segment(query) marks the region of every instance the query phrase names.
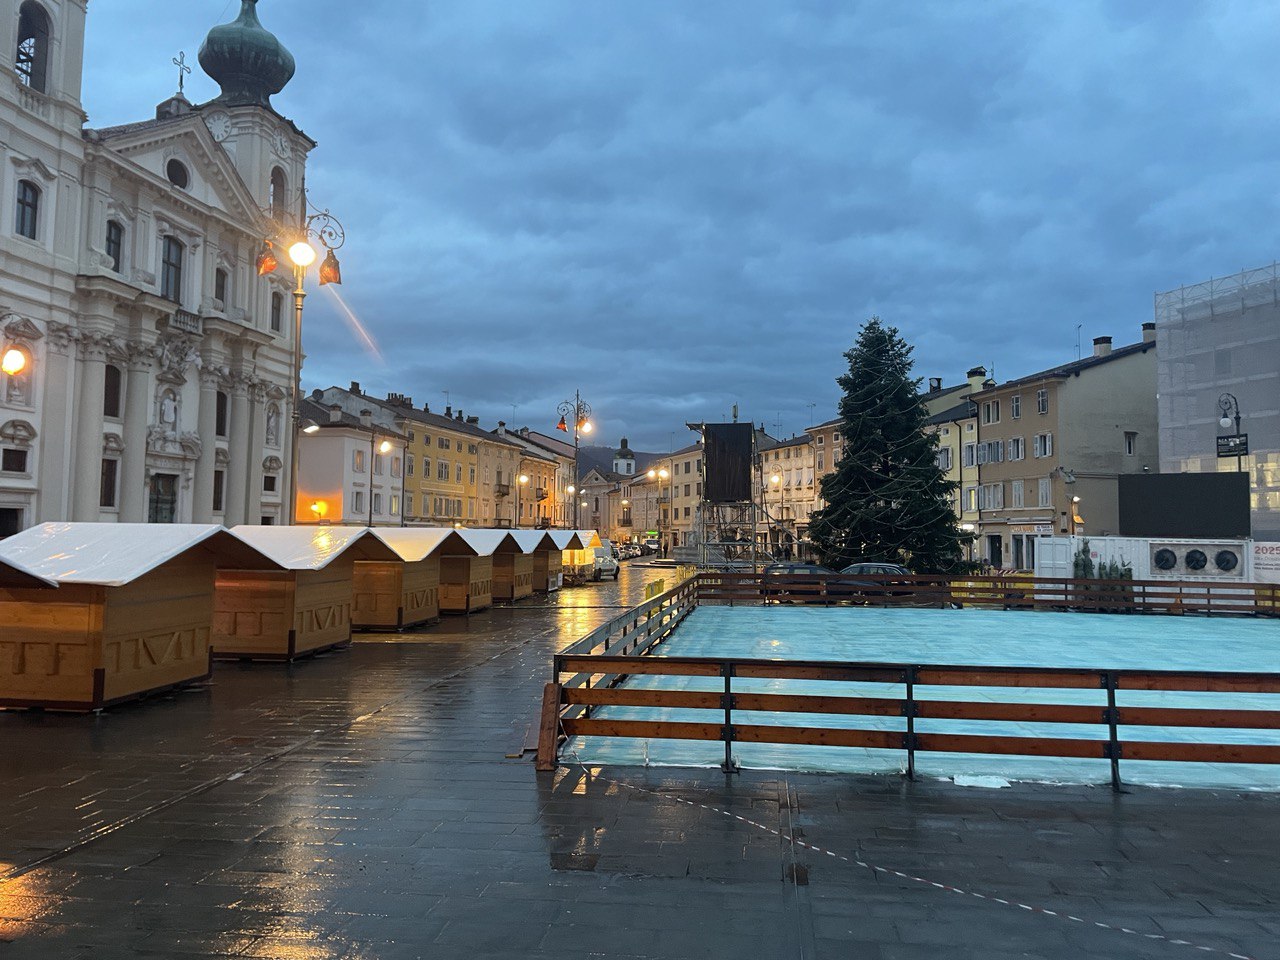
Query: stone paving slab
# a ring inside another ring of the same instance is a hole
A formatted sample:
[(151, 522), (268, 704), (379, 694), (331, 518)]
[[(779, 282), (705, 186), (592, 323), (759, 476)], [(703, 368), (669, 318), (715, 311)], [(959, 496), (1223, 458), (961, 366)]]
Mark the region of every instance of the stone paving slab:
[[(1280, 797), (1211, 791), (1134, 790), (1119, 796), (1097, 788), (1021, 785), (998, 791), (880, 777), (640, 768), (535, 772), (528, 758), (509, 758), (514, 729), (533, 718), (552, 654), (638, 596), (649, 572), (625, 568), (619, 583), (565, 592), (551, 604), (495, 610), (404, 637), (367, 637), (350, 649), (294, 665), (220, 666), (211, 686), (88, 717), (0, 713), (0, 823), (0, 957), (111, 959), (129, 957), (392, 958), (842, 958), (1174, 958), (1215, 954), (1078, 923), (861, 868), (800, 845), (799, 841), (958, 888), (1258, 958), (1280, 958)], [(719, 811), (758, 821), (755, 828)]]

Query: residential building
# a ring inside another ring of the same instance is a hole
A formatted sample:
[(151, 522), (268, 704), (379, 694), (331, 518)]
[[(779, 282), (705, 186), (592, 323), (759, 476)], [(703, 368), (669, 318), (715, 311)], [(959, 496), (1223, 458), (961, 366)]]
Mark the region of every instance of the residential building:
[(0, 352), (19, 350), (25, 366), (17, 375), (0, 375), (0, 536), (45, 520), (270, 523), (282, 519), (291, 452), (293, 325), (288, 322), (292, 281), (285, 271), (260, 277), (254, 263), (265, 241), (297, 237), (308, 155), (316, 144), (270, 104), (294, 73), (294, 60), (272, 34), (241, 21), (214, 28), (201, 51), (200, 64), (222, 88), (218, 98), (196, 106), (180, 92), (161, 103), (150, 120), (102, 129), (87, 129), (82, 98), (86, 2), (48, 3), (10, 3), (0, 23), (0, 72), (11, 78), (0, 93)]
[(988, 384), (985, 367), (978, 366), (968, 371), (967, 389), (952, 395), (958, 399), (953, 405), (929, 416), (925, 427), (939, 436), (938, 465), (948, 481), (956, 485), (952, 497), (952, 504), (962, 532), (970, 536), (976, 536), (979, 517), (977, 508), (980, 467), (976, 463), (976, 452), (978, 421), (976, 408), (970, 399), (971, 394), (979, 392)]
[(755, 479), (763, 512), (758, 530), (766, 548), (775, 556), (798, 557), (799, 545), (807, 541), (810, 516), (817, 509), (816, 440), (812, 434), (807, 433), (787, 439), (765, 441), (758, 453), (759, 474)]
[(404, 465), (408, 441), (404, 435), (374, 422), (373, 410), (367, 407), (354, 417), (336, 404), (326, 405), (305, 397), (300, 404), (300, 415), (309, 422), (309, 429), (300, 434), (296, 524), (399, 526), (406, 524)]
[(1113, 350), (1110, 336), (1094, 339), (1094, 355), (1003, 383), (990, 385), (970, 395), (977, 417), (977, 437), (970, 452), (967, 443), (963, 456), (978, 469), (976, 490), (980, 556), (996, 568), (1033, 569), (1037, 538), (1072, 533), (1115, 534), (1118, 528), (1118, 475), (1152, 471), (1157, 464), (1156, 349), (1154, 324), (1143, 324), (1143, 340)]
[[(553, 496), (558, 466), (556, 458), (551, 454), (537, 452), (527, 447), (520, 455), (517, 480), (516, 502), (517, 514), (516, 526), (543, 529), (549, 528), (552, 524), (555, 503)], [(519, 442), (519, 435), (507, 433), (507, 436)]]
[(552, 482), (547, 491), (548, 496), (542, 504), (540, 516), (546, 516), (551, 527), (566, 528), (572, 526), (572, 501), (567, 491), (569, 486), (574, 485), (574, 453), (572, 444), (551, 436), (539, 433), (526, 426), (514, 431), (506, 431), (506, 437), (519, 445), (533, 455), (550, 458), (555, 464)]
[[(1155, 295), (1155, 319), (1158, 348), (1159, 442), (1160, 472), (1228, 472), (1243, 468), (1250, 476), (1252, 535), (1258, 540), (1280, 540), (1280, 375), (1280, 273), (1274, 264)], [(1248, 436), (1249, 456), (1217, 457), (1217, 437), (1235, 433), (1234, 415), (1238, 406), (1241, 432)], [(1219, 421), (1225, 415), (1231, 425), (1223, 428)]]

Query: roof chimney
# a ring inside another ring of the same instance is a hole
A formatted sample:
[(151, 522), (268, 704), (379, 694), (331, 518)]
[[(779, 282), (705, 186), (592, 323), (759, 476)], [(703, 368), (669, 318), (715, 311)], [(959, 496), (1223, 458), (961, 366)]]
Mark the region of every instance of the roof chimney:
[(423, 408), (423, 412), (430, 413), (429, 402), (424, 402)]
[(1112, 348), (1112, 337), (1108, 336), (1095, 337), (1093, 341), (1094, 347), (1094, 357), (1104, 357), (1110, 355)]
[(361, 395), (361, 387), (359, 381), (351, 381), (349, 391), (350, 392), (357, 395)]
[(451, 419), (453, 415), (452, 409), (451, 405), (446, 405), (444, 412), (444, 416)]
[(942, 388), (942, 378), (938, 377), (931, 377), (928, 382), (929, 384), (929, 394), (940, 392)]
[(465, 421), (465, 417), (461, 408), (460, 407), (458, 411), (457, 411), (455, 419), (459, 421)]
[(360, 411), (359, 419), (363, 427), (372, 427), (372, 410), (368, 409), (364, 409)]
[(497, 427), (497, 431), (496, 431), (499, 436), (505, 436), (506, 432), (506, 425), (505, 421), (498, 421)]
[(473, 425), (478, 425), (480, 419), (478, 415), (471, 415), (466, 418), (466, 423)]
[(1155, 322), (1146, 322), (1142, 324), (1142, 330), (1143, 342), (1150, 343), (1156, 342), (1156, 326)]
[(970, 392), (977, 392), (982, 389), (986, 378), (986, 369), (980, 365), (971, 369), (967, 372), (967, 376)]
[(331, 404), (329, 407), (329, 423), (338, 423), (341, 419), (342, 410), (340, 406), (336, 404)]

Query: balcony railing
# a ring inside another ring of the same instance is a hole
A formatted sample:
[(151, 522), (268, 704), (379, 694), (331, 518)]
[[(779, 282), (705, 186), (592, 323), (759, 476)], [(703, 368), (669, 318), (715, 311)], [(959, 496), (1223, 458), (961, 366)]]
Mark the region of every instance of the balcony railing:
[(619, 526), (624, 527), (632, 527), (633, 523), (632, 518), (628, 517), (624, 517), (619, 520)]
[(495, 497), (502, 498), (509, 496), (511, 492), (511, 486), (507, 483), (499, 483), (495, 485)]
[(178, 309), (169, 320), (169, 327), (200, 336), (203, 331), (202, 320), (200, 316), (189, 311)]
[(537, 501), (547, 500), (549, 493), (546, 487), (537, 487), (535, 493)]

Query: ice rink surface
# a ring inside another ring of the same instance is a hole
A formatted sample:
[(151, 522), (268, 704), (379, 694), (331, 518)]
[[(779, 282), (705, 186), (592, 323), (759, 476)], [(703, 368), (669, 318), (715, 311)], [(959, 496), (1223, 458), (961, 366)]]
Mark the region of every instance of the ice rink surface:
[[(1035, 666), (1098, 669), (1154, 669), (1280, 673), (1280, 623), (1275, 620), (977, 610), (781, 607), (700, 607), (661, 646), (655, 655), (757, 658), (977, 666)], [(1000, 779), (1082, 783), (1109, 783), (1109, 761), (918, 752), (916, 758), (917, 775), (998, 784)], [(902, 751), (764, 744), (734, 744), (734, 757), (743, 767), (836, 772), (901, 772), (906, 762)], [(1241, 764), (1197, 764), (1125, 760), (1120, 764), (1123, 781), (1134, 784), (1280, 790), (1280, 766)], [(723, 761), (723, 743), (578, 737), (568, 744), (563, 755), (600, 763), (711, 766)], [(968, 687), (917, 687), (916, 698), (1106, 705), (1106, 691)], [(916, 731), (1106, 739), (1104, 725), (920, 720)], [(1233, 709), (1280, 709), (1280, 695), (1121, 691), (1117, 706), (1170, 706)], [(1143, 727), (1121, 727), (1121, 740), (1280, 744), (1280, 731)], [(735, 691), (902, 697), (901, 685), (735, 679)], [(771, 714), (767, 723), (889, 730), (905, 730), (905, 719), (807, 714)], [(592, 714), (600, 718), (718, 721), (715, 711), (610, 707)], [(721, 690), (724, 682), (716, 678), (633, 677), (628, 687)], [(739, 710), (733, 716), (738, 723), (762, 722), (762, 715)]]

